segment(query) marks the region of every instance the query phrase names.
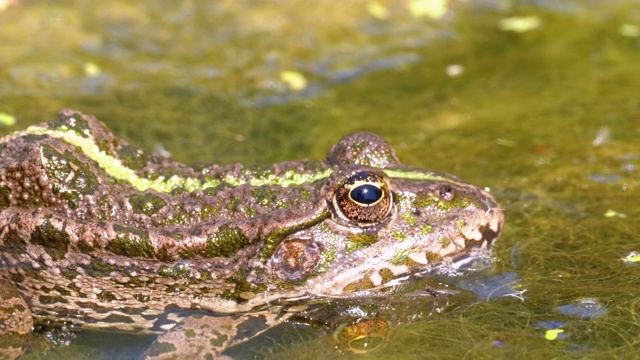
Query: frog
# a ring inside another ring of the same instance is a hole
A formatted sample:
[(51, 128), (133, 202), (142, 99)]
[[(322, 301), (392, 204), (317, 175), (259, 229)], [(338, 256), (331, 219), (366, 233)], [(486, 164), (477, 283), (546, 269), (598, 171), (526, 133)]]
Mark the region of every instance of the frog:
[[(190, 166), (159, 154), (144, 152), (116, 136), (96, 117), (66, 108), (53, 119), (0, 138), (0, 314), (0, 333), (3, 357), (16, 358), (22, 354), (34, 321), (68, 322), (81, 327), (127, 332), (159, 334), (142, 358), (159, 359), (184, 356), (221, 357), (230, 348), (286, 321), (289, 312), (272, 310), (288, 304), (304, 304), (306, 299), (359, 299), (447, 264), (455, 264), (491, 247), (501, 235), (505, 214), (488, 190), (475, 186), (449, 174), (403, 165), (391, 144), (371, 132), (358, 132), (342, 137), (329, 151), (323, 160), (293, 160), (268, 165), (216, 164)], [(240, 325), (252, 321), (261, 326), (249, 332)]]

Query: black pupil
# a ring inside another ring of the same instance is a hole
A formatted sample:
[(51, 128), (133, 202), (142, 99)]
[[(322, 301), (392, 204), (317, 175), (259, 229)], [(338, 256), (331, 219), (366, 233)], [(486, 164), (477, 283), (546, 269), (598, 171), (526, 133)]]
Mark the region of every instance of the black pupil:
[(356, 202), (369, 205), (374, 203), (378, 201), (382, 196), (382, 191), (380, 188), (373, 185), (361, 185), (351, 190), (351, 198)]

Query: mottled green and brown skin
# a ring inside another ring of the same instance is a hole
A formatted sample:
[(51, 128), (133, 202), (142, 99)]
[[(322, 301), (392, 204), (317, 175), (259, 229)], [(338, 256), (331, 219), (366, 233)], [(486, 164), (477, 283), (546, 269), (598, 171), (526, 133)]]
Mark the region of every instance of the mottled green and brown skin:
[[(256, 167), (211, 165), (194, 169), (165, 158), (145, 154), (115, 136), (96, 118), (65, 109), (52, 121), (0, 139), (0, 274), (2, 289), (15, 287), (35, 317), (72, 321), (87, 326), (133, 330), (161, 331), (158, 319), (165, 318), (170, 309), (199, 309), (213, 313), (247, 313), (274, 300), (310, 296), (353, 296), (360, 291), (385, 286), (395, 279), (432, 268), (442, 261), (451, 261), (492, 243), (500, 235), (504, 217), (491, 195), (450, 175), (402, 166), (391, 146), (375, 134), (357, 133), (345, 137), (332, 147), (324, 161), (303, 160)], [(0, 299), (0, 305), (19, 312), (15, 294)], [(24, 333), (24, 322), (3, 332)]]

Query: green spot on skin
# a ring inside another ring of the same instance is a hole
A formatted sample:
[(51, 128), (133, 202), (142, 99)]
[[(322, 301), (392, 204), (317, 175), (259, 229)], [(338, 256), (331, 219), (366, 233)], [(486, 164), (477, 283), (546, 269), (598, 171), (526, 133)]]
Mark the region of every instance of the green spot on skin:
[(409, 261), (411, 260), (407, 257), (410, 253), (414, 252), (415, 248), (409, 248), (401, 250), (400, 250), (396, 252), (390, 262), (394, 265), (408, 265)]
[(564, 329), (550, 329), (545, 332), (545, 339), (550, 341), (558, 339), (560, 335), (564, 333)]
[(79, 274), (74, 270), (67, 268), (63, 268), (65, 269), (61, 269), (61, 275), (68, 280), (72, 280), (78, 276)]
[(442, 259), (442, 257), (436, 253), (428, 252), (427, 251), (425, 255), (429, 263), (433, 263), (440, 262)]
[(254, 198), (257, 203), (263, 206), (268, 206), (276, 201), (276, 199), (280, 192), (274, 188), (270, 186), (261, 186), (253, 188), (250, 192), (250, 196)]
[(213, 279), (211, 272), (203, 269), (200, 269), (199, 271), (200, 275), (200, 279), (203, 281), (209, 281)]
[(244, 248), (248, 245), (249, 241), (241, 229), (224, 225), (216, 233), (209, 236), (206, 245), (206, 257), (231, 257), (236, 254), (236, 252)]
[(135, 194), (130, 196), (129, 200), (132, 206), (133, 211), (138, 214), (144, 214), (150, 216), (158, 212), (161, 208), (165, 206), (166, 204), (165, 200), (151, 193), (144, 193), (142, 194)]
[(442, 247), (445, 248), (451, 243), (451, 240), (448, 238), (440, 238), (439, 241)]
[(82, 253), (87, 254), (88, 254), (92, 253), (95, 249), (95, 248), (91, 246), (84, 240), (80, 240), (77, 244), (78, 248)]
[(300, 200), (309, 201), (311, 198), (311, 192), (308, 190), (301, 187), (300, 186), (299, 193), (299, 198)]
[(0, 186), (0, 211), (5, 209), (9, 207), (10, 205), (10, 200), (11, 190), (6, 186)]
[(158, 273), (160, 276), (167, 277), (171, 277), (172, 275), (172, 270), (169, 266), (163, 265), (158, 269)]
[(164, 217), (166, 218), (159, 219), (154, 223), (158, 226), (181, 225), (188, 223), (191, 219), (189, 215), (178, 205), (172, 209), (175, 214)]
[(171, 284), (166, 287), (166, 291), (168, 294), (172, 294), (186, 291), (188, 287), (188, 285), (186, 284), (175, 283)]
[[(77, 286), (74, 282), (70, 282), (66, 284), (67, 288), (79, 294), (81, 293), (81, 288)], [(68, 279), (71, 280), (73, 279)]]
[(3, 244), (2, 249), (3, 253), (17, 254), (21, 254), (25, 253), (27, 249), (27, 245), (25, 241), (21, 238), (15, 230), (9, 230), (4, 236), (3, 240), (2, 238)]
[(336, 249), (332, 246), (328, 246), (322, 254), (315, 271), (316, 271), (316, 274), (320, 274), (326, 272), (329, 267), (333, 261), (337, 258), (337, 253)]
[(40, 303), (46, 305), (58, 303), (68, 303), (68, 301), (62, 297), (60, 296), (56, 296), (40, 295), (38, 299)]
[[(135, 288), (146, 287), (150, 284), (149, 283), (145, 278), (145, 280), (141, 280), (137, 278), (129, 278), (129, 280), (125, 283), (126, 287), (131, 288)], [(137, 299), (136, 295), (133, 296)], [(148, 300), (149, 299), (145, 300), (148, 301)], [(138, 300), (141, 301), (143, 300)]]
[(393, 230), (391, 233), (395, 240), (400, 241), (402, 241), (406, 239), (407, 235), (398, 230)]
[(402, 219), (406, 221), (411, 227), (416, 226), (416, 221), (414, 217), (411, 213), (407, 212), (406, 212), (401, 215)]
[(227, 183), (221, 183), (216, 186), (212, 187), (205, 188), (204, 191), (205, 194), (211, 196), (215, 196), (219, 193), (228, 190), (230, 190), (234, 188), (231, 184)]
[(219, 297), (235, 301), (239, 303), (244, 303), (248, 300), (242, 299), (239, 295), (245, 292), (261, 293), (267, 289), (267, 285), (265, 284), (255, 285), (247, 281), (247, 274), (245, 269), (240, 269), (230, 277), (225, 280), (225, 282), (235, 285), (233, 291), (225, 290)]
[(191, 270), (189, 266), (185, 264), (181, 263), (177, 263), (177, 264), (173, 266), (173, 273), (174, 273), (176, 277), (185, 278), (189, 278), (191, 274)]
[(89, 265), (82, 267), (85, 269), (87, 276), (92, 277), (109, 277), (115, 272), (124, 275), (128, 274), (126, 269), (115, 264), (111, 264), (106, 262), (100, 258), (92, 257)]
[(420, 233), (426, 235), (432, 233), (433, 229), (431, 225), (427, 224), (426, 224), (421, 228)]
[(106, 247), (107, 250), (115, 254), (130, 257), (154, 258), (154, 250), (147, 232), (137, 229), (124, 227), (119, 225), (114, 225), (114, 229), (117, 233), (116, 237), (112, 240), (109, 243)]
[[(24, 276), (20, 274), (10, 274), (10, 279), (13, 284), (21, 284), (24, 280)], [(43, 277), (39, 276), (37, 272), (33, 270), (29, 270), (24, 272), (28, 273), (27, 274), (27, 276), (35, 275), (34, 278), (37, 279), (41, 280), (42, 278)]]
[(190, 267), (182, 263), (178, 263), (171, 267), (165, 265), (161, 266), (158, 270), (158, 275), (165, 277), (170, 277), (176, 279), (180, 278), (185, 279), (190, 278), (191, 272)]
[(63, 287), (59, 285), (55, 285), (53, 288), (53, 290), (57, 292), (61, 295), (66, 297), (71, 295), (71, 292)]
[(93, 194), (98, 185), (97, 179), (90, 166), (86, 163), (81, 161), (68, 151), (63, 154), (46, 144), (42, 144), (40, 148), (41, 158), (46, 170), (46, 174), (48, 178), (53, 184), (53, 190), (60, 193), (61, 198), (65, 199), (72, 208), (76, 208), (81, 195), (88, 195)]
[(126, 167), (136, 170), (142, 169), (146, 164), (148, 157), (144, 152), (133, 146), (128, 145), (120, 149), (118, 153), (120, 158)]
[(450, 201), (445, 201), (441, 199), (435, 194), (429, 194), (422, 196), (416, 196), (413, 200), (413, 206), (419, 208), (425, 208), (433, 206), (437, 206), (442, 211), (448, 212), (454, 209), (458, 209), (467, 207), (470, 204), (467, 198), (463, 196), (457, 195)]
[(158, 250), (155, 255), (157, 259), (158, 259), (162, 261), (171, 261), (172, 259), (172, 258), (166, 248), (163, 247), (163, 248), (158, 249)]
[[(60, 187), (64, 187), (68, 186), (78, 190), (85, 190), (83, 193), (92, 194), (97, 183), (94, 175), (89, 167), (81, 162), (71, 153), (67, 151), (64, 155), (47, 144), (43, 144), (40, 148), (40, 153), (42, 157), (42, 161), (46, 167), (47, 177)], [(83, 181), (81, 177), (83, 174), (87, 178)], [(63, 188), (59, 191), (64, 191), (67, 189)]]
[(103, 291), (98, 294), (97, 293), (97, 298), (101, 301), (105, 302), (109, 302), (117, 300), (116, 296), (111, 292), (102, 290)]
[(373, 288), (375, 286), (371, 279), (369, 277), (365, 277), (361, 279), (353, 282), (344, 287), (343, 293), (350, 293)]
[(364, 233), (356, 234), (349, 235), (347, 239), (347, 243), (345, 249), (347, 253), (363, 248), (370, 246), (378, 241), (377, 235), (373, 235)]
[(381, 276), (383, 284), (393, 280), (394, 275), (392, 271), (393, 270), (391, 270), (387, 268), (384, 268), (379, 271), (379, 275)]
[(74, 113), (70, 115), (59, 114), (55, 120), (50, 121), (49, 126), (51, 129), (65, 131), (73, 131), (80, 136), (87, 137), (91, 136), (90, 127), (87, 121), (83, 119), (82, 114)]
[(216, 348), (222, 347), (226, 342), (228, 338), (226, 335), (218, 335), (220, 336), (212, 337), (210, 340), (211, 345), (215, 347)]
[(40, 226), (36, 227), (31, 236), (30, 242), (34, 244), (41, 245), (48, 254), (55, 260), (59, 260), (63, 258), (68, 251), (69, 244), (70, 240), (69, 236), (65, 231), (57, 229), (55, 226), (48, 221), (46, 221)]

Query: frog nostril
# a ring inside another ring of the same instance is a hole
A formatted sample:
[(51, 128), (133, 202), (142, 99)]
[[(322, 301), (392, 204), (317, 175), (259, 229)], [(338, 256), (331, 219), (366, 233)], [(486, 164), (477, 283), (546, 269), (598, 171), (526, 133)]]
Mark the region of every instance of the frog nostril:
[(455, 195), (455, 190), (451, 185), (447, 184), (440, 186), (439, 192), (438, 194), (441, 199), (448, 202), (454, 199)]

